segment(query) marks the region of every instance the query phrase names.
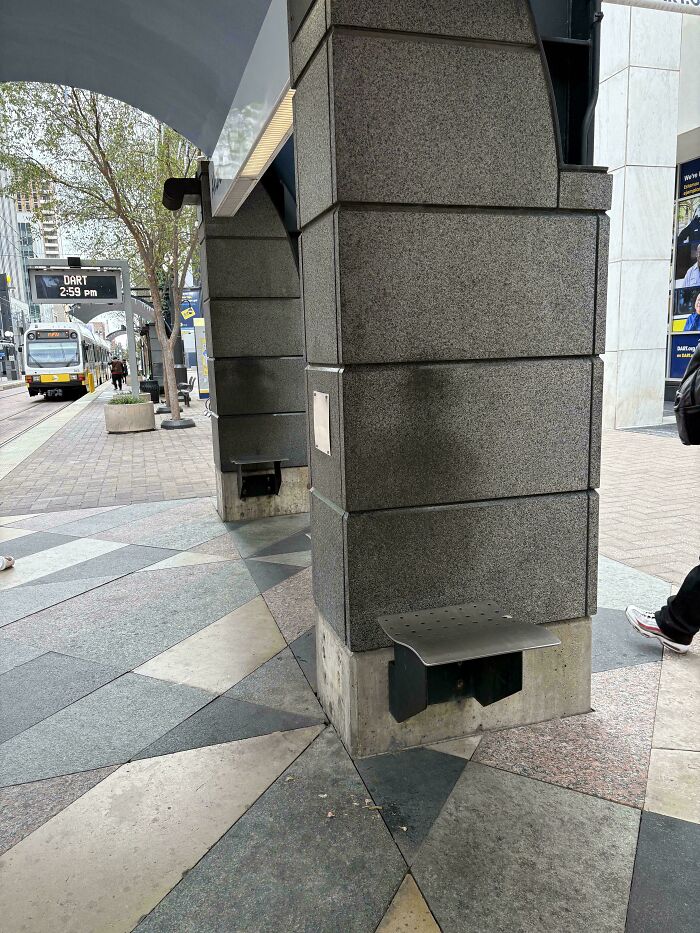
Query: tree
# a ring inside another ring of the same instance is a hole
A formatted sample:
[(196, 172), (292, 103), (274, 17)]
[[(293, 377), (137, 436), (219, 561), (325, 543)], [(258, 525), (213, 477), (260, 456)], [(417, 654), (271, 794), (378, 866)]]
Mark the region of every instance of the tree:
[(191, 206), (171, 213), (161, 203), (162, 185), (165, 178), (194, 176), (200, 151), (165, 125), (125, 103), (84, 90), (52, 84), (0, 84), (0, 167), (10, 170), (10, 195), (43, 188), (54, 192), (57, 215), (75, 240), (97, 256), (112, 252), (129, 260), (134, 282), (148, 287), (154, 311), (156, 333), (162, 350), (166, 398), (174, 419), (181, 417), (174, 366), (174, 347), (180, 332), (180, 314), (173, 314), (172, 331), (168, 334), (163, 312), (163, 281), (170, 286), (173, 308), (179, 310), (187, 277), (195, 252), (197, 230), (196, 211)]

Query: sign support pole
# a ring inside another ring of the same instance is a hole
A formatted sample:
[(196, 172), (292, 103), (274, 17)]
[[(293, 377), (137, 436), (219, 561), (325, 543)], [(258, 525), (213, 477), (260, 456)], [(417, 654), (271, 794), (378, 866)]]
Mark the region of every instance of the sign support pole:
[(133, 308), (131, 299), (130, 276), (128, 265), (125, 261), (122, 266), (122, 278), (123, 298), (127, 336), (127, 340), (129, 361), (129, 383), (131, 388), (132, 394), (137, 395), (139, 391), (138, 368), (137, 359)]

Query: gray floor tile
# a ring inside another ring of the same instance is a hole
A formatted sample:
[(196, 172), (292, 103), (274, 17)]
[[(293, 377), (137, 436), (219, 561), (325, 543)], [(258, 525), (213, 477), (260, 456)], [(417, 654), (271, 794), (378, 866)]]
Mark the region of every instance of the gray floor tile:
[(248, 811), (137, 928), (140, 933), (230, 933), (236, 931), (263, 933), (284, 929), (285, 933), (370, 933), (376, 929), (404, 875), (405, 865), (377, 811), (363, 808), (366, 791), (342, 745), (331, 729), (326, 731)]
[(303, 514), (277, 517), (254, 521), (242, 524), (228, 525), (240, 553), (243, 558), (249, 557), (260, 551), (301, 531), (308, 530), (309, 522), (308, 512)]
[(41, 578), (41, 582), (29, 583), (3, 591), (0, 601), (0, 628), (21, 619), (107, 583), (115, 579), (113, 574), (107, 576), (82, 580), (77, 580), (66, 583), (47, 584), (42, 581), (47, 578)]
[(23, 643), (13, 639), (0, 637), (0, 675), (39, 656), (43, 654), (44, 650), (28, 644)]
[(298, 552), (310, 551), (311, 547), (311, 542), (309, 534), (309, 528), (307, 528), (264, 548), (255, 552), (255, 557), (270, 556), (278, 554), (284, 554)]
[(120, 672), (93, 662), (50, 652), (12, 669), (0, 676), (0, 708), (3, 712), (0, 721), (0, 744), (97, 689), (117, 677)]
[(102, 532), (136, 521), (165, 512), (182, 504), (182, 500), (169, 500), (128, 505), (99, 514), (81, 518), (60, 527), (65, 533), (80, 536), (94, 536)]
[(95, 508), (65, 510), (35, 515), (30, 518), (20, 520), (12, 524), (22, 528), (37, 530), (49, 530), (59, 529), (63, 531), (62, 526), (72, 522), (103, 514), (112, 508), (108, 506)]
[(297, 661), (313, 690), (317, 691), (316, 632), (315, 627), (302, 635), (290, 643), (290, 647)]
[(117, 765), (110, 767), (52, 778), (32, 783), (8, 787), (0, 789), (0, 811), (2, 815), (0, 822), (0, 855), (42, 825), (114, 771)]
[(619, 933), (623, 931), (639, 823), (639, 812), (633, 809), (469, 762), (412, 866), (412, 872), (444, 933), (464, 933), (465, 929), (502, 933), (592, 933)]
[(654, 813), (644, 812), (642, 817), (627, 920), (626, 933), (657, 933), (661, 930), (677, 933), (696, 933), (700, 927), (700, 914), (698, 906), (698, 892), (700, 888), (700, 825)]
[(627, 605), (633, 604), (645, 609), (656, 610), (664, 604), (671, 593), (672, 585), (666, 581), (601, 555), (599, 559), (598, 607), (624, 610)]
[(592, 669), (594, 673), (622, 667), (644, 664), (661, 660), (663, 653), (662, 646), (654, 640), (645, 638), (634, 631), (625, 616), (625, 611), (601, 608), (592, 621)]
[(29, 556), (60, 545), (75, 541), (75, 537), (69, 535), (43, 531), (38, 531), (10, 541), (3, 546), (3, 550), (18, 559)]
[(375, 803), (382, 807), (382, 815), (409, 865), (452, 791), (467, 763), (464, 759), (423, 748), (416, 748), (401, 752), (356, 760), (355, 764)]
[(281, 564), (259, 561), (252, 559), (247, 559), (244, 562), (259, 590), (262, 593), (284, 581), (288, 578), (299, 572), (301, 568), (286, 564)]
[(325, 719), (323, 711), (306, 678), (302, 672), (290, 649), (286, 648), (229, 690), (224, 695), (230, 698), (242, 700), (298, 714), (320, 719)]
[(14, 623), (4, 629), (4, 634), (32, 644), (45, 645), (47, 649), (89, 659), (128, 671), (141, 664), (257, 596), (258, 592), (242, 561), (156, 571), (124, 577), (72, 600)]
[(4, 743), (0, 748), (0, 786), (18, 784), (124, 762), (210, 701), (210, 694), (188, 687), (168, 683), (134, 674), (126, 674)]
[(311, 717), (298, 715), (260, 705), (222, 696), (210, 703), (134, 756), (134, 760), (174, 753), (190, 749), (220, 744), (261, 735), (298, 729), (319, 723), (319, 716)]
[(133, 544), (182, 550), (188, 549), (220, 535), (225, 527), (208, 499), (181, 500), (180, 504), (163, 512), (121, 525), (111, 530), (99, 533), (99, 538)]
[(65, 583), (71, 581), (110, 576), (113, 578), (133, 572), (173, 556), (172, 550), (152, 547), (132, 546), (123, 547), (117, 551), (96, 557), (42, 578), (42, 583), (47, 584)]

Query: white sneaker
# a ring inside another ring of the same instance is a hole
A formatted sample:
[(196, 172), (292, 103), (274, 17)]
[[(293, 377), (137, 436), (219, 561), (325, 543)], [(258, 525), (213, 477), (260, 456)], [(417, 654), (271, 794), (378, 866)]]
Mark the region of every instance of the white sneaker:
[(690, 646), (681, 643), (677, 643), (664, 634), (656, 622), (655, 614), (633, 606), (628, 606), (625, 611), (626, 616), (633, 628), (645, 637), (656, 639), (671, 650), (680, 654), (684, 654), (688, 652)]

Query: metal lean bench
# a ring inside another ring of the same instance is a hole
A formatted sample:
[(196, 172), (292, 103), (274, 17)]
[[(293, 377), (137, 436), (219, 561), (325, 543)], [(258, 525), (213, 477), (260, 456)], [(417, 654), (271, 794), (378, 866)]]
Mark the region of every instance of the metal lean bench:
[(282, 482), (281, 468), (283, 463), (287, 462), (288, 458), (263, 457), (259, 455), (247, 457), (239, 457), (230, 461), (237, 467), (238, 481), (238, 497), (243, 501), (248, 498), (279, 495)]
[(191, 395), (194, 384), (194, 376), (191, 376), (187, 383), (178, 384), (178, 399), (185, 402), (186, 407), (190, 407)]
[(542, 626), (517, 620), (489, 601), (404, 613), (378, 618), (379, 625), (395, 645), (393, 661), (389, 662), (389, 706), (395, 721), (403, 722), (431, 705), (454, 699), (473, 697), (484, 707), (522, 690), (522, 659), (524, 651), (561, 645), (561, 640)]

